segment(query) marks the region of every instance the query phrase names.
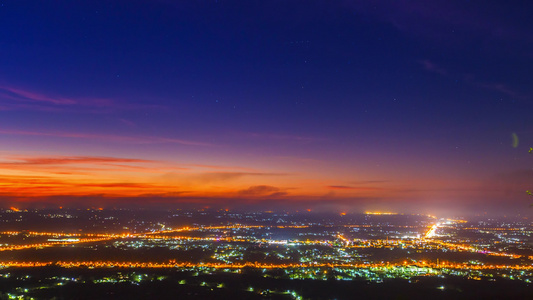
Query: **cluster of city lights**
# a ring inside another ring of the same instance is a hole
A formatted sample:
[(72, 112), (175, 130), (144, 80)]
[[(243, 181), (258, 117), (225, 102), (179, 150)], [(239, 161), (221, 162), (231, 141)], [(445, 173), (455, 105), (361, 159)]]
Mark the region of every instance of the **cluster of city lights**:
[[(8, 244), (0, 245), (0, 251), (13, 251), (33, 248), (38, 249), (50, 247), (87, 243), (94, 243), (112, 240), (134, 239), (155, 241), (162, 240), (172, 240), (188, 242), (242, 242), (277, 245), (304, 245), (329, 246), (336, 245), (346, 249), (353, 248), (388, 248), (395, 247), (419, 249), (445, 249), (453, 251), (464, 251), (516, 259), (522, 256), (501, 251), (492, 251), (477, 248), (467, 244), (450, 242), (439, 239), (437, 232), (441, 226), (465, 222), (462, 220), (449, 220), (430, 224), (423, 235), (418, 237), (377, 239), (350, 239), (339, 232), (333, 239), (313, 240), (279, 240), (268, 238), (245, 237), (239, 236), (199, 237), (179, 235), (171, 235), (174, 233), (215, 231), (220, 230), (227, 231), (244, 229), (301, 228), (308, 228), (310, 225), (243, 225), (239, 224), (224, 226), (208, 226), (184, 227), (162, 230), (155, 230), (139, 233), (108, 234), (102, 233), (89, 234), (54, 232), (14, 231), (0, 232), (0, 235), (34, 237), (48, 237), (47, 242), (12, 245)], [(247, 267), (270, 269), (304, 268), (313, 267), (348, 268), (390, 268), (408, 265), (430, 268), (440, 269), (447, 268), (452, 269), (485, 270), (498, 269), (533, 270), (533, 265), (517, 265), (474, 264), (464, 263), (415, 261), (400, 263), (383, 262), (379, 263), (343, 262), (315, 262), (309, 261), (296, 263), (269, 264), (254, 262), (236, 262), (226, 261), (217, 263), (167, 262), (131, 262), (109, 261), (72, 261), (46, 262), (32, 261), (28, 262), (10, 261), (0, 262), (0, 267), (39, 267), (53, 264), (63, 267), (75, 267), (108, 268), (112, 267), (127, 268), (192, 268), (196, 267), (240, 269)], [(373, 226), (372, 225), (346, 225), (340, 226), (349, 228)], [(369, 213), (373, 214), (390, 214), (388, 213)]]

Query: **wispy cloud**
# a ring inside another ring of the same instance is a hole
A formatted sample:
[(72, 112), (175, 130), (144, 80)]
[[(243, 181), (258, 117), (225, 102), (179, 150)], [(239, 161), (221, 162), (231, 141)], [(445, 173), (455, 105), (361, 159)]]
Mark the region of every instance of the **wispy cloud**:
[(245, 133), (241, 133), (242, 136), (252, 138), (264, 139), (279, 140), (299, 142), (305, 143), (321, 141), (325, 141), (326, 139), (324, 138), (307, 136), (293, 135), (288, 134), (268, 133), (249, 132)]
[(118, 120), (122, 123), (126, 125), (131, 127), (135, 127), (137, 125), (132, 121), (126, 119), (120, 118)]
[[(402, 0), (396, 1), (386, 0), (364, 1), (351, 1), (345, 0), (346, 5), (365, 14), (371, 15), (380, 20), (391, 24), (401, 31), (413, 35), (431, 39), (443, 45), (448, 46), (459, 38), (458, 33), (468, 33), (460, 37), (461, 43), (474, 36), (488, 41), (497, 40), (511, 40), (523, 45), (533, 40), (533, 36), (520, 21), (523, 15), (521, 5), (508, 6), (506, 7), (494, 5), (481, 5), (459, 1), (435, 0), (430, 2)], [(472, 13), (475, 9), (476, 13)]]
[[(163, 172), (156, 167), (162, 162), (150, 160), (128, 158), (106, 157), (76, 156), (63, 156), (45, 157), (37, 156), (33, 157), (21, 156), (10, 156), (0, 159), (0, 170), (20, 171), (29, 172), (36, 174), (47, 174), (53, 178), (59, 176), (62, 178), (75, 176), (94, 177), (104, 173), (108, 176), (113, 172), (122, 172), (126, 170), (130, 170), (134, 172), (150, 173), (159, 172)], [(175, 170), (186, 170), (186, 168), (172, 167)]]
[(66, 138), (86, 139), (107, 141), (112, 142), (117, 142), (139, 144), (153, 144), (164, 143), (179, 144), (191, 146), (213, 146), (212, 144), (187, 140), (172, 138), (160, 137), (128, 136), (86, 133), (64, 132), (55, 132), (33, 131), (0, 129), (0, 134), (16, 135), (39, 136), (44, 136)]
[(447, 75), (447, 71), (444, 69), (436, 65), (436, 64), (429, 60), (425, 59), (426, 60), (420, 60), (419, 62), (423, 67), (427, 71), (443, 75)]
[(463, 82), (475, 87), (498, 92), (514, 98), (523, 99), (528, 98), (509, 87), (505, 84), (501, 83), (490, 83), (479, 80), (471, 74), (454, 74), (443, 67), (434, 62), (427, 59), (418, 61), (426, 71), (448, 77), (454, 76), (460, 78), (462, 78)]
[(158, 189), (175, 188), (174, 186), (166, 186), (153, 184), (143, 183), (138, 183), (118, 182), (115, 182), (111, 183), (95, 183), (77, 184), (74, 186), (84, 187), (107, 188), (114, 188), (137, 189), (154, 189), (154, 188)]
[(102, 195), (113, 197), (139, 196), (148, 193), (171, 193), (170, 191), (175, 190), (177, 186), (171, 185), (164, 185), (152, 183), (131, 181), (132, 182), (125, 182), (109, 180), (105, 181), (101, 179), (93, 179), (90, 181), (86, 178), (82, 180), (73, 178), (58, 178), (43, 176), (2, 176), (0, 179), (0, 195), (16, 198), (25, 198), (54, 197), (57, 195), (90, 195), (97, 191)]
[(18, 161), (10, 162), (4, 162), (0, 164), (7, 165), (47, 165), (54, 164), (52, 165), (65, 164), (88, 164), (115, 163), (152, 163), (156, 161), (151, 160), (137, 159), (127, 158), (105, 157), (77, 156), (62, 156), (60, 157), (13, 157), (19, 160)]
[(14, 100), (27, 101), (44, 102), (57, 105), (71, 105), (78, 104), (78, 101), (71, 99), (59, 97), (52, 97), (34, 92), (6, 86), (0, 86), (0, 91), (4, 97), (8, 97)]
[(219, 170), (229, 170), (227, 169), (235, 170), (239, 170), (249, 172), (257, 172), (257, 170), (252, 168), (248, 168), (235, 166), (226, 166), (216, 165), (196, 164), (186, 164), (185, 166), (195, 167), (199, 168), (203, 168)]
[(507, 85), (500, 83), (488, 83), (473, 81), (473, 84), (481, 88), (494, 91), (499, 92), (508, 96), (510, 96), (516, 98), (525, 98), (524, 96), (508, 87)]
[(84, 97), (80, 98), (71, 98), (42, 93), (16, 87), (12, 87), (3, 85), (5, 86), (0, 86), (0, 98), (9, 99), (15, 101), (11, 106), (13, 108), (23, 108), (56, 109), (79, 106), (84, 107), (96, 107), (100, 108), (105, 107), (116, 107), (117, 105), (113, 100), (105, 98)]
[(389, 180), (364, 180), (360, 181), (355, 181), (351, 182), (351, 184), (356, 185), (373, 184), (378, 184), (387, 183), (391, 181)]
[(274, 173), (252, 172), (207, 172), (198, 175), (193, 177), (200, 182), (205, 183), (222, 182), (236, 179), (247, 176), (252, 176), (256, 177), (259, 176), (263, 177), (272, 176), (284, 176), (288, 174), (282, 173)]
[(374, 187), (360, 187), (341, 185), (331, 185), (325, 187), (332, 190), (350, 190), (365, 191), (369, 191), (382, 190), (382, 188)]
[(283, 173), (255, 172), (227, 171), (205, 172), (201, 170), (191, 170), (187, 172), (168, 172), (156, 178), (160, 182), (164, 182), (168, 184), (172, 184), (178, 182), (185, 186), (194, 187), (201, 190), (209, 190), (213, 188), (224, 190), (228, 192), (233, 188), (240, 185), (241, 181), (247, 182), (251, 181), (254, 182), (260, 178), (264, 178), (264, 180), (270, 180), (282, 176), (286, 176), (289, 174)]
[(267, 197), (268, 198), (273, 198), (285, 196), (287, 195), (287, 192), (281, 190), (280, 188), (272, 186), (264, 185), (257, 185), (255, 186), (250, 186), (249, 188), (238, 191), (239, 196), (247, 198), (254, 198), (258, 197), (263, 198)]
[(276, 158), (293, 161), (309, 164), (324, 163), (324, 161), (318, 159), (312, 158), (303, 157), (291, 156), (273, 156)]
[[(118, 99), (113, 99), (102, 97), (67, 97), (55, 95), (52, 93), (39, 92), (27, 89), (5, 85), (0, 85), (0, 100), (4, 100), (0, 110), (29, 110), (52, 111), (75, 111), (95, 113), (101, 113), (115, 110), (134, 109), (160, 108), (163, 106), (151, 104), (131, 103), (131, 101), (125, 101)], [(121, 119), (122, 122), (129, 125), (134, 123), (124, 119)]]

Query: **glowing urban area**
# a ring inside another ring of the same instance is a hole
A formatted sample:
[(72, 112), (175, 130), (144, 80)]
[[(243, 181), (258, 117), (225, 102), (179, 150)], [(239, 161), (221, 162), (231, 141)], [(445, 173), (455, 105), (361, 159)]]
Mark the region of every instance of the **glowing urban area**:
[[(3, 292), (11, 299), (37, 298), (59, 293), (67, 286), (106, 286), (118, 284), (134, 287), (176, 280), (174, 287), (183, 286), (196, 296), (219, 292), (231, 286), (234, 296), (263, 297), (279, 296), (289, 299), (306, 299), (316, 297), (318, 292), (290, 282), (365, 282), (374, 286), (394, 281), (432, 288), (445, 296), (461, 288), (453, 279), (464, 279), (468, 282), (513, 283), (519, 287), (515, 292), (524, 292), (533, 279), (533, 247), (531, 242), (532, 226), (528, 219), (473, 217), (469, 220), (460, 218), (452, 219), (428, 215), (379, 212), (326, 214), (311, 211), (295, 212), (259, 212), (249, 213), (210, 209), (192, 210), (163, 210), (159, 211), (86, 209), (24, 210), (13, 207), (1, 212), (2, 227), (10, 230), (0, 232), (0, 281), (16, 282), (19, 287)], [(336, 291), (327, 290), (327, 298), (342, 290)]]

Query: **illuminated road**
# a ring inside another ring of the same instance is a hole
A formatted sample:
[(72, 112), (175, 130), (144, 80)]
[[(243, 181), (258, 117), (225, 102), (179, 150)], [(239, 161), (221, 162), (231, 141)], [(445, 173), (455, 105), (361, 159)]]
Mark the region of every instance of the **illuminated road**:
[(437, 223), (430, 227), (430, 228), (425, 235), (425, 238), (430, 239), (428, 238), (432, 238), (436, 236), (436, 232), (438, 228), (440, 225), (440, 223)]
[(482, 265), (464, 264), (444, 262), (439, 264), (422, 262), (414, 263), (393, 264), (389, 263), (368, 263), (346, 264), (321, 264), (317, 263), (303, 264), (274, 264), (252, 263), (237, 263), (233, 264), (213, 263), (199, 263), (179, 262), (171, 261), (166, 263), (156, 262), (133, 262), (111, 261), (68, 261), (46, 262), (35, 262), (29, 261), (25, 262), (15, 261), (8, 261), (4, 262), (0, 262), (0, 268), (15, 267), (40, 267), (54, 265), (66, 268), (80, 267), (93, 268), (203, 268), (226, 269), (240, 269), (248, 267), (260, 269), (291, 269), (314, 268), (326, 267), (331, 268), (344, 268), (359, 269), (382, 268), (412, 267), (437, 269), (476, 270), (516, 270), (533, 271), (533, 265)]

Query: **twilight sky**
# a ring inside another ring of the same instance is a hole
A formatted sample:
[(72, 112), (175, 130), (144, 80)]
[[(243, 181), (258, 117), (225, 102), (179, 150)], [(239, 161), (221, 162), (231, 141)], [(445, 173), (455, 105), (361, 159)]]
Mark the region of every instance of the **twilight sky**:
[(533, 6), (525, 1), (415, 1), (399, 0), (349, 1), (231, 0), (187, 1), (35, 1), (13, 0), (0, 2), (0, 206), (30, 207), (55, 206), (95, 207), (192, 205), (230, 208), (372, 210), (442, 214), (488, 212), (533, 214), (528, 205), (533, 201), (524, 191), (533, 188), (533, 156), (527, 153), (533, 142)]

